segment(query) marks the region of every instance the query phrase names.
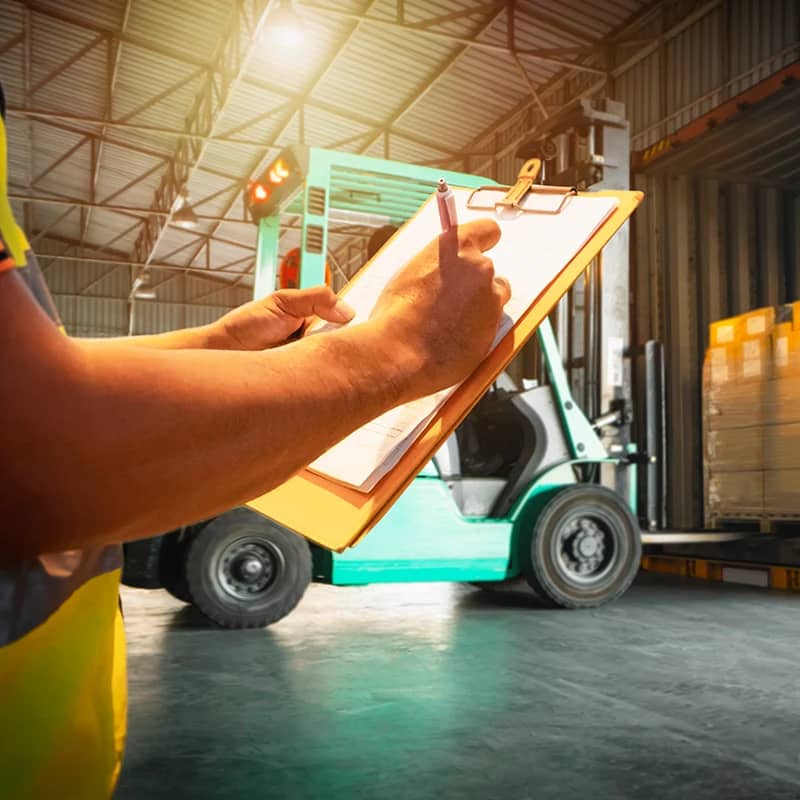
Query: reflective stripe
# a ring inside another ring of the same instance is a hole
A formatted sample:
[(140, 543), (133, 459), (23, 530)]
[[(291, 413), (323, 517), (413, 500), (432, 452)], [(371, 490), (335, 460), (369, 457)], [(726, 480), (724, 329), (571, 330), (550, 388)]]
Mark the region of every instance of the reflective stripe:
[(13, 571), (0, 568), (0, 648), (24, 636), (47, 619), (83, 584), (95, 576), (122, 568), (122, 548), (116, 545), (106, 547), (44, 555), (26, 564), (15, 567)]

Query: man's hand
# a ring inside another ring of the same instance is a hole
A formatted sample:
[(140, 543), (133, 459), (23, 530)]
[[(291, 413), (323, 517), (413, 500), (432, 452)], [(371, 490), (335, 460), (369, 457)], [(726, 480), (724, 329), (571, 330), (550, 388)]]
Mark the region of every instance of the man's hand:
[(487, 354), (497, 330), (503, 307), (510, 297), (510, 287), (505, 279), (495, 277), (493, 263), (483, 252), (494, 246), (500, 238), (500, 229), (494, 221), (485, 219), (464, 224), (435, 239), (406, 265), (385, 288), (372, 314), (372, 319), (396, 345), (398, 353), (415, 354), (419, 368), (415, 386), (430, 392), (452, 385), (466, 378)]
[(229, 312), (209, 327), (208, 336), (212, 346), (218, 349), (245, 350), (263, 350), (283, 343), (293, 334), (301, 329), (309, 318), (316, 316), (328, 322), (341, 323), (350, 322), (355, 312), (326, 285), (306, 289), (286, 289), (280, 290), (262, 299), (249, 302)]

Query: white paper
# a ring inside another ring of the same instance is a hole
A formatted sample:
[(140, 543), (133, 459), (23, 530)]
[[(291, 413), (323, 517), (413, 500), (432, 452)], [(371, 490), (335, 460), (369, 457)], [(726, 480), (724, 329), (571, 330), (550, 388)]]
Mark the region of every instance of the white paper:
[[(511, 211), (499, 213), (465, 208), (471, 190), (454, 189), (459, 222), (488, 217), (496, 219), (502, 231), (501, 240), (487, 254), (493, 259), (496, 274), (508, 279), (513, 292), (494, 342), (495, 346), (572, 259), (617, 206), (616, 199), (605, 197), (570, 197), (560, 213), (551, 215)], [(456, 387), (393, 409), (351, 434), (312, 463), (309, 468), (330, 478), (368, 493), (395, 465)], [(344, 292), (347, 302), (357, 311), (353, 323), (367, 321), (383, 288), (410, 259), (441, 232), (435, 198), (431, 197), (412, 221), (399, 230), (367, 266), (356, 282)], [(534, 200), (544, 208), (555, 208), (561, 201), (559, 197), (544, 196)], [(326, 324), (320, 330), (336, 327)]]

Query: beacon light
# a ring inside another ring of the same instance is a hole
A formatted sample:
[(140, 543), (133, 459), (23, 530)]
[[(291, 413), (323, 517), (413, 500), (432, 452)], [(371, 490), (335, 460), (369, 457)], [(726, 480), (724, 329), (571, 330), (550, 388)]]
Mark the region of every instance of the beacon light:
[(264, 202), (269, 199), (270, 193), (268, 188), (259, 182), (255, 182), (251, 189), (251, 198), (255, 203)]
[(270, 182), (276, 185), (280, 184), (289, 176), (290, 171), (282, 159), (278, 159), (269, 170), (268, 175)]

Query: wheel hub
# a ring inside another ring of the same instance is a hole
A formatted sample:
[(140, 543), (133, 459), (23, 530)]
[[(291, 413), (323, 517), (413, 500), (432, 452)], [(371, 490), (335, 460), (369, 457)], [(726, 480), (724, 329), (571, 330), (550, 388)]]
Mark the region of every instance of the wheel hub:
[(222, 554), (217, 573), (219, 582), (226, 592), (240, 599), (251, 600), (268, 590), (275, 579), (280, 565), (280, 556), (264, 541), (245, 539), (230, 544)]
[(604, 572), (608, 565), (607, 554), (611, 543), (609, 534), (592, 519), (588, 517), (580, 517), (565, 524), (559, 533), (559, 560), (566, 573), (572, 578), (580, 581), (595, 580)]

